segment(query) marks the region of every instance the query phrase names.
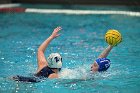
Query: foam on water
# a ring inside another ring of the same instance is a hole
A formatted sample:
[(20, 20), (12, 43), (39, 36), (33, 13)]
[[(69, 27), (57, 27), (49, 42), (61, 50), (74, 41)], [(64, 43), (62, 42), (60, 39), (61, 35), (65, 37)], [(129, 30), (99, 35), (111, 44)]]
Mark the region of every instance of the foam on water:
[(86, 78), (88, 73), (87, 72), (86, 68), (80, 67), (72, 69), (66, 68), (64, 68), (60, 74), (60, 78), (65, 79), (79, 79)]
[(89, 79), (94, 79), (92, 78), (96, 79), (101, 78), (105, 78), (112, 77), (118, 75), (122, 73), (126, 74), (130, 71), (124, 70), (126, 71), (120, 71), (118, 67), (118, 69), (114, 68), (112, 68), (110, 69), (109, 67), (109, 71), (105, 72), (101, 72), (101, 73), (98, 72), (94, 73), (91, 71), (90, 70), (90, 65), (81, 65), (83, 66), (79, 66), (74, 68), (63, 68), (61, 72), (60, 73), (60, 78), (63, 79), (86, 79), (84, 80)]

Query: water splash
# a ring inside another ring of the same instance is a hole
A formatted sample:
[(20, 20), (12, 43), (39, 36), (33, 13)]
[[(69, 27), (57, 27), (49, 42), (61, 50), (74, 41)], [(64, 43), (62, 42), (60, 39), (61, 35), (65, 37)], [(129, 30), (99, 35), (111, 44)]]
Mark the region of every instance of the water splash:
[(94, 73), (90, 71), (90, 66), (88, 65), (84, 65), (73, 68), (63, 68), (61, 72), (60, 73), (60, 78), (63, 79), (86, 79), (84, 80), (89, 79), (94, 79), (92, 78), (97, 79), (103, 79), (108, 78), (106, 79), (113, 78), (115, 75), (117, 77), (123, 74), (124, 75), (128, 74), (128, 72), (129, 72), (127, 68), (123, 71), (120, 70), (121, 65), (120, 67), (119, 63), (117, 66), (116, 64), (114, 69), (114, 67), (110, 68), (107, 72), (103, 72), (99, 73), (100, 72)]

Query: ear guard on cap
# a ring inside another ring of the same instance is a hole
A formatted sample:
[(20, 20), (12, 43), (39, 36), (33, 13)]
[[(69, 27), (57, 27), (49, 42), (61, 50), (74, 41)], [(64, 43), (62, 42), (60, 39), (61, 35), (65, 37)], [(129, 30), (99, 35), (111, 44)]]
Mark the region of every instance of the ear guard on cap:
[(99, 66), (99, 70), (98, 68), (99, 73), (101, 71), (106, 71), (110, 66), (110, 60), (106, 58), (100, 58), (96, 59), (96, 61)]
[(62, 58), (59, 53), (51, 53), (48, 58), (47, 61), (48, 59), (48, 67), (53, 68), (62, 68)]

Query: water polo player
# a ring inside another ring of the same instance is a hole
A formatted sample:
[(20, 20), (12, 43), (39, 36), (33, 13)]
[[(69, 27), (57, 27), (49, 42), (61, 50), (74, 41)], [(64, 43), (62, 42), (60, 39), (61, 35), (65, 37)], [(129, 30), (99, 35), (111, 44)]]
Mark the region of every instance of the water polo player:
[(38, 49), (37, 55), (38, 63), (38, 68), (36, 76), (43, 76), (49, 78), (58, 78), (58, 73), (61, 69), (62, 65), (62, 58), (59, 53), (54, 53), (50, 54), (50, 55), (46, 61), (45, 55), (44, 53), (47, 47), (52, 40), (60, 35), (60, 34), (57, 33), (61, 30), (61, 27), (56, 27), (58, 28), (55, 28), (51, 36), (42, 43)]
[(52, 40), (60, 35), (60, 34), (57, 33), (61, 30), (61, 27), (56, 27), (58, 28), (55, 28), (53, 32), (50, 36), (50, 37), (45, 40), (39, 47), (37, 52), (38, 68), (36, 73), (33, 77), (29, 77), (19, 76), (18, 75), (13, 77), (12, 79), (16, 80), (16, 81), (31, 82), (36, 82), (40, 81), (40, 79), (45, 77), (46, 78), (57, 78), (59, 77), (58, 74), (62, 67), (62, 58), (60, 54), (58, 53), (51, 53), (48, 58), (48, 59), (45, 58), (45, 54), (44, 53), (47, 47)]
[(106, 71), (110, 66), (110, 60), (106, 58), (113, 47), (114, 46), (109, 45), (99, 56), (94, 62), (91, 67), (91, 71), (95, 72), (100, 71), (98, 72)]
[(113, 47), (118, 45), (122, 40), (122, 37), (120, 33), (119, 32), (119, 31), (112, 29), (110, 31), (109, 29), (105, 35), (105, 39), (106, 41), (109, 45), (99, 56), (94, 62), (92, 66), (91, 67), (91, 71), (95, 72), (99, 71), (98, 72), (106, 71), (110, 66), (110, 61), (111, 60), (107, 59), (107, 57), (109, 53)]

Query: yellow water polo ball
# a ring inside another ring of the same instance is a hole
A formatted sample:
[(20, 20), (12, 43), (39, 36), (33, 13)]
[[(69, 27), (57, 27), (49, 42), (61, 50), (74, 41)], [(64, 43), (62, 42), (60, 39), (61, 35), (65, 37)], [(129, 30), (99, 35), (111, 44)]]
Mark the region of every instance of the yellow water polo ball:
[(105, 41), (110, 45), (115, 46), (119, 44), (122, 40), (122, 37), (120, 32), (116, 30), (112, 29), (110, 29), (110, 31), (109, 29), (105, 35)]

